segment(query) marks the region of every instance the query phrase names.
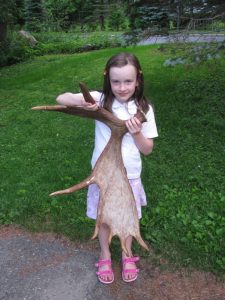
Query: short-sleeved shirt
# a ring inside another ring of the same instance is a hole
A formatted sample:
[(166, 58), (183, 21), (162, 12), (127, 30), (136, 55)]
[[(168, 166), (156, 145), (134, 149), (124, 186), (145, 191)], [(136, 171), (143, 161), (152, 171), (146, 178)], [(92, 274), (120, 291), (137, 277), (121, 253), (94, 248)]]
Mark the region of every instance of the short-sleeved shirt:
[[(128, 179), (132, 179), (139, 178), (141, 174), (142, 167), (142, 163), (139, 149), (136, 146), (132, 136), (128, 131), (124, 136), (122, 142), (122, 156), (125, 168), (126, 168)], [(95, 127), (95, 142), (94, 149), (91, 162), (93, 168), (95, 165), (97, 160), (107, 144), (109, 140), (111, 135), (111, 131), (109, 127), (103, 123), (96, 120)], [(135, 115), (137, 111), (137, 107), (134, 100), (124, 103), (119, 102), (117, 99), (114, 99), (112, 106), (112, 111), (115, 116), (122, 120), (127, 120), (131, 118)], [(158, 134), (153, 110), (151, 105), (149, 105), (149, 109), (145, 116), (148, 121), (143, 123), (141, 131), (145, 138), (154, 138), (158, 136)], [(95, 91), (90, 93), (93, 96), (97, 103), (99, 103), (103, 94)]]

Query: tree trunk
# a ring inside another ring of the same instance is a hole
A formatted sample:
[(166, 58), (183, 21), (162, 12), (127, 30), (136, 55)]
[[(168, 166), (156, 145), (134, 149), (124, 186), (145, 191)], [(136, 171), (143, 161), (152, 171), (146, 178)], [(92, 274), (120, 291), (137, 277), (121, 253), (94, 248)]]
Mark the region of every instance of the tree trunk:
[(0, 42), (2, 42), (6, 39), (7, 33), (7, 22), (5, 21), (0, 21)]

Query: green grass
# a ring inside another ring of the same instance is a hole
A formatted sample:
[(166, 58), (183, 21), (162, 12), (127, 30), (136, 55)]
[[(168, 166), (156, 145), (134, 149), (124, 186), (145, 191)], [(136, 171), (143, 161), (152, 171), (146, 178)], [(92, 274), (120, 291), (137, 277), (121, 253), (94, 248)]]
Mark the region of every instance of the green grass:
[(155, 141), (155, 148), (151, 155), (143, 158), (143, 181), (148, 199), (148, 206), (144, 208), (141, 223), (142, 236), (151, 243), (156, 252), (181, 266), (189, 266), (221, 273), (225, 270), (224, 242), (225, 230), (224, 141), (224, 106), (225, 84), (225, 60), (219, 59), (196, 66), (177, 66), (173, 68), (163, 68), (163, 63), (169, 55), (167, 51), (160, 52), (156, 45), (122, 49), (117, 48), (72, 55), (56, 55), (40, 57), (31, 62), (24, 63), (0, 69), (1, 157), (0, 163), (1, 179), (0, 223), (5, 224), (15, 223), (20, 224), (31, 230), (60, 232), (74, 239), (87, 240), (93, 232), (94, 222), (85, 217), (86, 190), (81, 190), (71, 195), (49, 198), (49, 193), (72, 185), (79, 182), (89, 174), (94, 132), (94, 121), (53, 112), (30, 111), (31, 106), (54, 104), (56, 96), (65, 91), (78, 92), (78, 81), (84, 81), (90, 89), (101, 89), (104, 65), (111, 55), (124, 50), (133, 52), (138, 56), (142, 64), (146, 82), (145, 93), (154, 103), (159, 136)]

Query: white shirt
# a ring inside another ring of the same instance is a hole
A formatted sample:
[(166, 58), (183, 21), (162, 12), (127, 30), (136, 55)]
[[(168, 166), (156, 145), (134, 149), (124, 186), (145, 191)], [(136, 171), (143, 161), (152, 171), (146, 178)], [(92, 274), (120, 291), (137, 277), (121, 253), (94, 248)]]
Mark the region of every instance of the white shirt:
[[(142, 163), (139, 149), (137, 147), (134, 142), (133, 138), (130, 133), (126, 133), (123, 137), (122, 144), (122, 154), (124, 165), (127, 171), (128, 179), (132, 179), (139, 178), (141, 174), (142, 167)], [(97, 160), (104, 149), (109, 140), (111, 135), (111, 131), (109, 127), (103, 123), (96, 120), (95, 123), (95, 144), (91, 162), (93, 168)], [(112, 111), (115, 116), (122, 120), (126, 120), (131, 118), (135, 115), (137, 111), (137, 107), (133, 99), (126, 103), (122, 103), (115, 99), (114, 100), (112, 106)], [(147, 122), (143, 122), (141, 131), (145, 138), (154, 138), (158, 136), (157, 128), (156, 126), (154, 114), (152, 107), (149, 104), (149, 110), (146, 115)], [(97, 103), (99, 103), (102, 95), (102, 93), (96, 92), (91, 92), (92, 97), (93, 96)]]

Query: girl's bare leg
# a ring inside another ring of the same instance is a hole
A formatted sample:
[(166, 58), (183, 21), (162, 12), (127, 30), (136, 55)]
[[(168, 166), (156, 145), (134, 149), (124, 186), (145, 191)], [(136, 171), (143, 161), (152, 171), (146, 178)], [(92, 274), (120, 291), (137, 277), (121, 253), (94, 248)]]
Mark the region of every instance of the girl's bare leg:
[[(122, 252), (122, 259), (127, 258), (131, 256), (132, 256), (132, 236), (129, 236), (126, 240), (126, 248), (129, 254), (129, 256), (126, 255), (125, 252)], [(129, 263), (126, 263), (124, 267), (126, 269), (132, 269), (136, 268), (136, 264), (133, 262)], [(128, 273), (124, 275), (125, 279), (130, 280), (128, 279), (133, 279), (136, 275), (137, 274)]]
[[(102, 224), (99, 229), (99, 231), (98, 236), (101, 249), (100, 258), (101, 260), (111, 259), (111, 255), (109, 247), (109, 238), (110, 232), (109, 228), (106, 224)], [(113, 277), (113, 275), (101, 275), (102, 280), (111, 281)], [(99, 267), (99, 271), (109, 270), (111, 268), (107, 265), (106, 265)]]

